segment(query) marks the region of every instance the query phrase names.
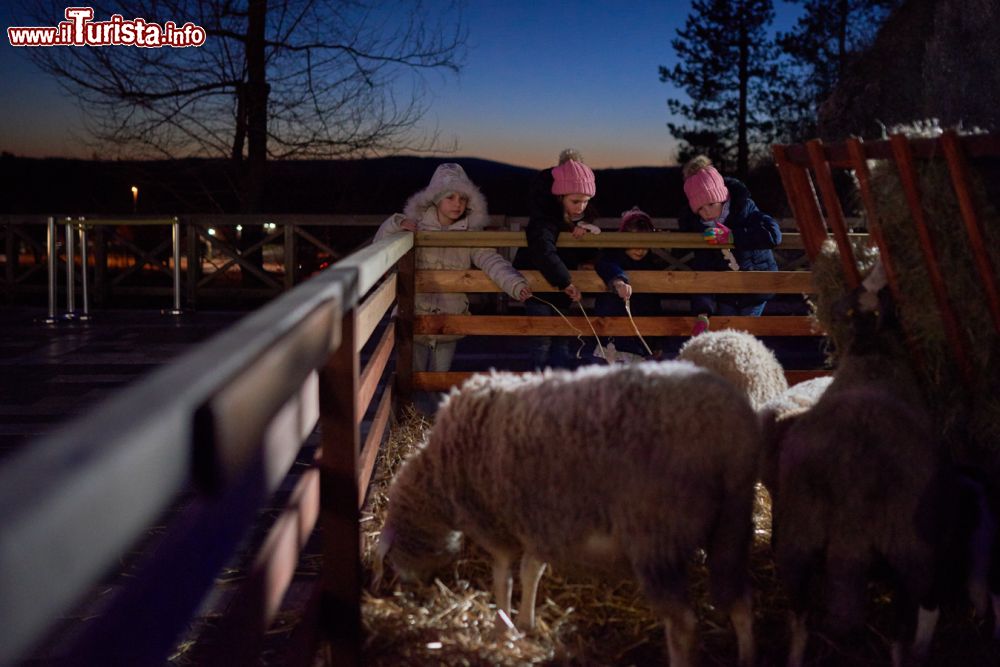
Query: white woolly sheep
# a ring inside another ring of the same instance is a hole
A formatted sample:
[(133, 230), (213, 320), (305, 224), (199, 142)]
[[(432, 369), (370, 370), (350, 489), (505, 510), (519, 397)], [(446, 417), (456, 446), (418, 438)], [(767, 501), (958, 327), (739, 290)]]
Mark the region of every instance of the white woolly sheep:
[[(564, 568), (634, 576), (654, 609), (664, 618), (671, 666), (691, 664), (694, 655), (696, 618), (684, 591), (688, 562), (699, 547), (706, 549), (712, 593), (721, 608), (728, 609), (737, 635), (740, 665), (752, 664), (754, 656), (751, 598), (747, 573), (759, 434), (755, 415), (743, 395), (718, 375), (685, 362), (670, 361), (518, 375), (503, 373), (475, 376), (447, 398), (438, 413), (426, 446), (404, 464), (390, 488), (387, 516), (377, 552), (405, 579), (425, 576), (455, 556), (463, 533), (493, 556), (494, 589), (498, 608), (510, 612), (511, 564), (519, 558), (522, 595), (517, 621), (520, 628), (532, 628), (538, 581), (547, 562)], [(727, 416), (724, 424), (704, 416), (704, 404)]]
[(893, 590), (893, 608), (900, 631), (893, 646), (894, 663), (904, 661), (902, 638), (911, 638), (909, 659), (920, 661), (925, 658), (944, 592), (947, 559), (968, 536), (958, 535), (954, 523), (959, 504), (955, 475), (942, 461), (941, 450), (915, 375), (907, 361), (898, 330), (885, 327), (884, 317), (892, 307), (856, 292), (841, 312), (853, 319), (855, 334), (851, 347), (842, 356), (832, 382), (812, 408), (797, 416), (778, 441), (767, 445), (779, 447), (774, 518), (774, 539), (778, 571), (792, 602), (793, 614), (788, 665), (802, 665), (808, 636), (806, 621), (814, 593), (813, 584), (822, 582), (828, 613), (838, 631), (856, 626), (862, 621), (866, 580), (877, 566), (888, 569)]
[(677, 357), (716, 372), (745, 392), (753, 408), (757, 410), (766, 402), (778, 396), (788, 389), (788, 384), (782, 367), (772, 351), (757, 338), (748, 332), (736, 330), (706, 331), (690, 339), (682, 346)]

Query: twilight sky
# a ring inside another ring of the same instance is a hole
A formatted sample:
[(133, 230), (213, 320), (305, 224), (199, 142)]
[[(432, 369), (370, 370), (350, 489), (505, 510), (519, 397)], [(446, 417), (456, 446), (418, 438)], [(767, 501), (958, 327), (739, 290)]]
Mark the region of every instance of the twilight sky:
[[(666, 126), (668, 119), (666, 101), (675, 91), (658, 79), (658, 65), (672, 66), (675, 57), (669, 43), (690, 12), (689, 0), (570, 1), (546, 0), (469, 0), (465, 16), (469, 37), (466, 65), (458, 76), (432, 73), (427, 78), (433, 96), (422, 126), (426, 130), (437, 128), (444, 143), (457, 142), (457, 156), (478, 157), (538, 168), (553, 165), (561, 148), (577, 146), (593, 168), (672, 164), (673, 141)], [(5, 29), (0, 44), (0, 150), (27, 156), (89, 157), (91, 152), (80, 139), (84, 134), (79, 107), (58, 86), (8, 43)], [(788, 30), (800, 8), (777, 0), (775, 29)], [(19, 25), (4, 2), (0, 9), (1, 27)], [(53, 17), (53, 27), (63, 17)]]

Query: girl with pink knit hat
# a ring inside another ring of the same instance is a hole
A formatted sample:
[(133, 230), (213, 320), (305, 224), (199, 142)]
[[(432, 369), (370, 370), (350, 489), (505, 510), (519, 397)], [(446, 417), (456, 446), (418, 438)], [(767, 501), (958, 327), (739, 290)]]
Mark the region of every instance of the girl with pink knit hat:
[[(566, 232), (577, 238), (587, 233), (597, 233), (601, 230), (591, 223), (595, 216), (594, 209), (589, 206), (591, 198), (596, 194), (596, 181), (593, 171), (583, 163), (579, 153), (572, 149), (562, 151), (558, 166), (540, 171), (533, 180), (529, 197), (529, 222), (526, 229), (527, 247), (519, 249), (513, 264), (517, 269), (532, 269), (540, 271), (547, 281), (562, 292), (551, 298), (551, 303), (563, 313), (568, 313), (573, 302), (579, 302), (582, 294), (572, 282), (570, 271), (586, 264), (592, 264), (596, 257), (596, 251), (589, 249), (557, 248), (557, 239), (561, 233)], [(568, 368), (574, 365), (574, 356), (570, 350), (573, 338), (565, 337), (531, 337), (528, 341), (531, 362), (535, 368), (554, 367)], [(538, 300), (528, 300), (525, 304), (525, 313), (530, 316), (557, 315), (551, 306)]]
[[(777, 271), (777, 266), (772, 250), (781, 242), (781, 230), (773, 217), (760, 211), (752, 199), (746, 186), (739, 180), (722, 176), (707, 157), (702, 155), (692, 159), (683, 167), (684, 187), (690, 210), (678, 218), (679, 231), (703, 233), (708, 245), (720, 246), (732, 243), (733, 249), (695, 250), (690, 265), (695, 271)], [(716, 314), (727, 316), (760, 316), (772, 294), (702, 294), (691, 296), (692, 312), (699, 318), (691, 335), (697, 335), (709, 327), (709, 317)]]

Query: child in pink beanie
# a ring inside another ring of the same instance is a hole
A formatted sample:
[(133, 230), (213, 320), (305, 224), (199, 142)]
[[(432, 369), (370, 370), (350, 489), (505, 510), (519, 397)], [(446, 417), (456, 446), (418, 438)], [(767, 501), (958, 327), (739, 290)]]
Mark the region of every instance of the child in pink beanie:
[[(723, 246), (731, 243), (733, 247), (716, 250), (696, 250), (690, 265), (695, 271), (777, 271), (777, 265), (772, 251), (781, 241), (780, 227), (773, 217), (760, 211), (751, 198), (747, 187), (737, 179), (723, 177), (706, 156), (700, 155), (683, 166), (684, 189), (691, 210), (678, 217), (679, 231), (703, 233), (708, 245)], [(708, 295), (692, 295), (692, 312), (699, 318), (691, 335), (696, 335), (708, 328), (710, 315), (760, 316), (772, 294), (730, 294)]]
[[(557, 248), (557, 239), (561, 233), (567, 232), (578, 238), (587, 233), (599, 233), (599, 228), (592, 224), (595, 213), (589, 202), (596, 194), (596, 181), (593, 171), (585, 164), (577, 151), (568, 149), (561, 152), (558, 166), (540, 171), (533, 180), (529, 197), (529, 222), (526, 229), (527, 246), (518, 250), (513, 264), (517, 269), (539, 270), (548, 282), (563, 293), (545, 297), (564, 313), (570, 313), (572, 302), (579, 302), (582, 295), (573, 283), (570, 271), (594, 262), (597, 250), (582, 248)], [(533, 367), (570, 367), (576, 364), (570, 350), (571, 338), (559, 337), (531, 337), (528, 342)], [(532, 316), (557, 315), (550, 306), (533, 299), (525, 302), (525, 313)]]

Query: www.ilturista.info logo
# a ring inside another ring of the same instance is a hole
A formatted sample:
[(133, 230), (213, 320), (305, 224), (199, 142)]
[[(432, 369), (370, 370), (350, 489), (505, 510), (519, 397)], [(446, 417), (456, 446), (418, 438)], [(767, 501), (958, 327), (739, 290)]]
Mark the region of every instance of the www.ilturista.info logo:
[(207, 38), (205, 29), (190, 22), (178, 27), (174, 21), (167, 21), (162, 25), (139, 18), (125, 20), (122, 15), (113, 14), (108, 21), (93, 21), (94, 11), (92, 7), (69, 7), (65, 9), (66, 21), (62, 21), (55, 27), (8, 27), (7, 32), (10, 43), (13, 47), (86, 46), (134, 46), (146, 48), (202, 46)]

